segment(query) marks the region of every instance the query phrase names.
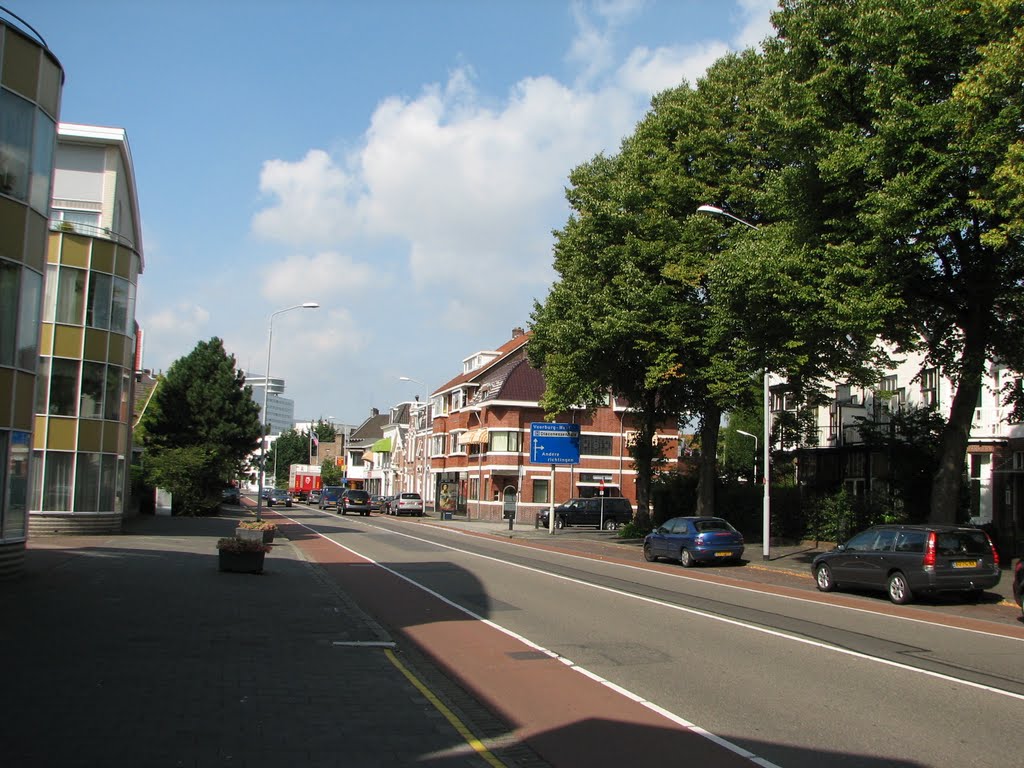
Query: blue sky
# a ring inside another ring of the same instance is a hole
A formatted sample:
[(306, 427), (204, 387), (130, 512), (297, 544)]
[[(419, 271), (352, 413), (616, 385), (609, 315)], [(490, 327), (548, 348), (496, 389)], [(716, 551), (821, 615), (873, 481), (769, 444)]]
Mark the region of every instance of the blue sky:
[[(571, 169), (601, 152), (614, 153), (646, 111), (653, 94), (686, 80), (692, 83), (721, 54), (757, 43), (772, 31), (767, 18), (775, 0), (608, 0), (582, 3), (551, 0), (176, 0), (0, 0), (39, 32), (66, 69), (61, 121), (125, 128), (136, 168), (146, 268), (140, 280), (137, 318), (145, 332), (144, 366), (162, 371), (201, 341), (218, 335), (243, 369), (264, 373), (270, 313), (309, 300), (322, 307), (277, 315), (273, 328), (272, 375), (285, 378), (299, 420), (326, 418), (358, 425), (368, 414), (436, 388), (460, 373), (463, 357), (504, 344), (515, 326), (527, 327), (534, 300), (543, 300), (553, 279), (551, 233), (568, 219), (564, 190)], [(398, 381), (400, 375), (420, 380), (425, 386)]]

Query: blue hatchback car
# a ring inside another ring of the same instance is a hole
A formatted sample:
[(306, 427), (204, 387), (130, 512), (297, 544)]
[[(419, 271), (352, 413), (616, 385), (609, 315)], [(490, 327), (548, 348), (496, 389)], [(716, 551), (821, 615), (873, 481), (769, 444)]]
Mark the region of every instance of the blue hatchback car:
[(683, 516), (670, 519), (645, 537), (643, 548), (644, 557), (649, 563), (661, 558), (679, 560), (684, 567), (690, 567), (701, 562), (734, 562), (741, 559), (744, 551), (744, 538), (727, 520), (716, 517)]

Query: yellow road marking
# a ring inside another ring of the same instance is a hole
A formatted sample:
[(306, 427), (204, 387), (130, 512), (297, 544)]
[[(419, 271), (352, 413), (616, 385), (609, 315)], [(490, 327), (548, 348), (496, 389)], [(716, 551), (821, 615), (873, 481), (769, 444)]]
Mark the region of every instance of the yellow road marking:
[(506, 768), (505, 764), (495, 757), (480, 740), (476, 738), (454, 713), (421, 681), (400, 661), (392, 650), (386, 649), (385, 654), (391, 662), (430, 702), (448, 721), (456, 730), (469, 746), (494, 768)]

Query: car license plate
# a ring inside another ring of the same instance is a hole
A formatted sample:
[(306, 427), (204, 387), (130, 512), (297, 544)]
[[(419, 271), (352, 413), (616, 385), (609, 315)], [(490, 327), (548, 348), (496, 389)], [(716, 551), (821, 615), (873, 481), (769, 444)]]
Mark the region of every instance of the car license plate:
[(978, 565), (978, 561), (974, 560), (968, 561), (954, 561), (951, 566), (955, 569), (972, 568), (976, 568)]
[(728, 551), (719, 551), (715, 553), (716, 558), (717, 557), (730, 557), (734, 554), (733, 553)]

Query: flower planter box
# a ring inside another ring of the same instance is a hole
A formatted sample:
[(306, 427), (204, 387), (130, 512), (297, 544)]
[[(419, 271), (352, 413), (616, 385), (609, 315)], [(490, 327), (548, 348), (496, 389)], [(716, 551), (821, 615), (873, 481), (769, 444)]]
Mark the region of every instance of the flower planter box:
[(219, 570), (223, 572), (248, 573), (262, 574), (265, 556), (265, 552), (234, 552), (222, 549), (218, 551), (219, 557)]
[(234, 535), (238, 538), (251, 541), (259, 541), (265, 544), (269, 544), (273, 543), (276, 533), (276, 528), (271, 528), (263, 530), (237, 527)]

